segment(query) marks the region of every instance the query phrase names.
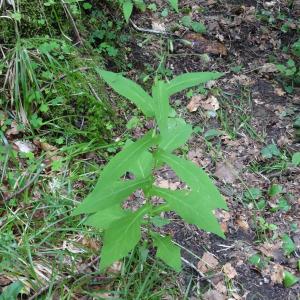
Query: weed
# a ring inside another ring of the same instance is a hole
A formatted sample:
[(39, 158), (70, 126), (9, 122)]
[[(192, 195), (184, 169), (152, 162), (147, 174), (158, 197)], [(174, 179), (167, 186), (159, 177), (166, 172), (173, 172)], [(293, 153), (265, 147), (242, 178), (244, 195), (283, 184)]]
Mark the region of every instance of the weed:
[[(152, 229), (152, 220), (163, 212), (172, 210), (177, 212), (183, 219), (201, 228), (215, 233), (221, 236), (224, 235), (211, 211), (212, 208), (226, 208), (226, 204), (206, 174), (190, 162), (171, 154), (176, 148), (186, 142), (192, 132), (191, 127), (178, 117), (170, 117), (169, 97), (182, 90), (220, 77), (220, 73), (193, 73), (181, 75), (167, 83), (162, 81), (156, 81), (152, 88), (152, 97), (147, 94), (141, 87), (120, 75), (105, 71), (97, 70), (102, 78), (116, 91), (136, 104), (146, 116), (155, 118), (159, 131), (159, 135), (156, 130), (146, 134), (139, 140), (129, 145), (114, 157), (104, 169), (98, 182), (93, 191), (74, 212), (74, 214), (91, 214), (85, 223), (96, 227), (105, 231), (104, 238), (104, 244), (102, 248), (100, 268), (105, 269), (115, 261), (127, 255), (138, 243), (141, 238), (141, 226), (147, 226), (147, 237), (157, 249), (156, 256), (177, 271), (181, 269), (180, 256), (180, 249), (173, 244), (170, 236), (162, 237)], [(187, 185), (190, 189), (181, 191), (173, 191), (155, 186), (153, 175), (158, 166), (168, 164)], [(146, 197), (146, 203), (134, 212), (122, 209), (120, 204), (133, 192), (138, 189), (142, 189)], [(166, 203), (159, 205), (152, 204), (151, 199), (154, 195), (165, 199)], [(128, 171), (135, 175), (135, 180), (120, 180)], [(114, 247), (117, 242), (118, 248)]]

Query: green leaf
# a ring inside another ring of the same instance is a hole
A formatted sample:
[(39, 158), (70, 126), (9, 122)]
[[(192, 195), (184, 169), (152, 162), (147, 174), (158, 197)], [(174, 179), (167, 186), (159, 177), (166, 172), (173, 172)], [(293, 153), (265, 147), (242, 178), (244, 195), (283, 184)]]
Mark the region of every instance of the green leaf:
[(170, 96), (185, 89), (198, 85), (205, 83), (211, 80), (215, 80), (223, 76), (223, 73), (215, 72), (196, 72), (192, 73), (188, 73), (180, 75), (176, 77), (167, 84), (167, 88), (168, 96)]
[(151, 235), (153, 239), (154, 245), (156, 248), (157, 246), (157, 251), (156, 256), (161, 259), (168, 265), (172, 267), (176, 272), (180, 272), (181, 268), (181, 261), (180, 248), (176, 245), (172, 243), (172, 241), (171, 237), (167, 236), (168, 237), (162, 237), (158, 234), (151, 231)]
[(104, 81), (108, 84), (118, 93), (122, 96), (125, 97), (131, 101), (148, 117), (154, 117), (154, 110), (153, 105), (154, 105), (152, 97), (145, 92), (139, 85), (132, 81), (124, 77), (120, 74), (115, 73), (103, 70), (96, 68), (97, 73), (101, 76)]
[(136, 177), (137, 178), (145, 178), (149, 177), (152, 173), (152, 169), (154, 165), (154, 161), (153, 156), (149, 151), (146, 151), (142, 153), (142, 154), (139, 158), (134, 161), (132, 161), (131, 165), (128, 169), (128, 171), (133, 173)]
[(222, 135), (222, 132), (218, 130), (214, 129), (210, 129), (206, 131), (204, 135), (205, 139), (210, 140), (214, 138), (214, 137), (218, 137), (218, 136)]
[(206, 32), (206, 28), (204, 24), (200, 22), (192, 22), (191, 26), (192, 26), (193, 31), (197, 32), (198, 33), (204, 33)]
[(123, 14), (126, 21), (128, 24), (128, 22), (133, 10), (133, 4), (131, 0), (126, 0), (123, 4), (122, 8), (123, 10)]
[(132, 165), (134, 161), (138, 161), (142, 157), (144, 156), (147, 149), (152, 146), (158, 142), (158, 137), (156, 136), (153, 137), (153, 132), (150, 132), (146, 134), (139, 140), (131, 144), (125, 148), (115, 156), (111, 159), (102, 172), (100, 180), (101, 184), (105, 185), (109, 185), (113, 180), (117, 180), (129, 170)]
[(14, 282), (4, 289), (0, 296), (0, 300), (14, 300), (18, 298), (17, 296), (21, 291), (23, 287), (23, 283), (21, 281), (18, 281)]
[(291, 238), (286, 234), (284, 235), (283, 235), (282, 239), (283, 243), (282, 245), (285, 255), (290, 255), (297, 249), (295, 244)]
[(248, 262), (252, 265), (253, 265), (257, 268), (261, 270), (262, 269), (267, 265), (266, 261), (259, 255), (257, 254), (255, 254), (251, 256), (248, 260)]
[(192, 162), (178, 157), (172, 154), (163, 151), (159, 151), (157, 156), (159, 160), (163, 162), (168, 164), (183, 181), (191, 188), (193, 192), (199, 193), (199, 196), (203, 201), (207, 202), (208, 207), (213, 209), (218, 208), (227, 209), (226, 203), (216, 187), (206, 173)]
[(163, 81), (159, 81), (153, 86), (152, 90), (152, 94), (154, 101), (155, 112), (156, 120), (158, 124), (161, 134), (166, 134), (168, 127), (168, 118), (170, 110), (169, 101), (169, 100), (168, 96), (166, 92), (166, 85)]
[(268, 193), (269, 196), (272, 197), (273, 197), (283, 192), (283, 189), (281, 185), (276, 184), (272, 184), (272, 185), (269, 190)]
[(287, 271), (284, 271), (284, 275), (283, 280), (284, 287), (288, 288), (292, 286), (298, 282), (299, 280), (299, 278), (298, 278), (291, 273)]
[(144, 206), (139, 210), (124, 217), (112, 223), (110, 227), (106, 230), (104, 236), (104, 240), (101, 255), (100, 270), (104, 270), (114, 262), (126, 256), (130, 251), (134, 249), (141, 237), (141, 230), (140, 228), (144, 214), (149, 210), (149, 206)]
[(269, 145), (268, 145), (261, 150), (261, 154), (263, 158), (272, 158), (274, 156), (280, 156), (280, 152), (276, 145), (275, 144), (271, 144)]
[(169, 118), (168, 123), (168, 129), (166, 135), (163, 135), (159, 144), (159, 147), (167, 152), (172, 152), (173, 150), (186, 143), (186, 142), (191, 135), (193, 131), (192, 126), (186, 123), (183, 119), (179, 118)]
[(185, 16), (181, 18), (181, 22), (183, 26), (184, 24), (184, 26), (189, 28), (191, 26), (192, 22), (192, 20), (190, 16)]
[(292, 163), (297, 166), (300, 164), (300, 152), (297, 152), (293, 154), (292, 159)]
[(261, 198), (262, 196), (262, 191), (258, 188), (248, 188), (247, 191), (244, 192), (244, 198), (246, 198), (246, 200), (257, 200)]
[(100, 211), (96, 213), (89, 217), (88, 218), (84, 223), (86, 225), (92, 226), (99, 229), (106, 229), (115, 221), (124, 217), (129, 213), (120, 207), (120, 205), (116, 205)]
[(154, 226), (158, 227), (162, 227), (170, 223), (171, 222), (167, 219), (161, 218), (161, 217), (157, 215), (158, 216), (155, 216), (151, 218), (151, 222)]
[(179, 11), (178, 4), (178, 0), (169, 0), (169, 2), (172, 8), (178, 13)]
[(178, 215), (191, 224), (195, 224), (200, 228), (209, 232), (212, 232), (224, 238), (224, 234), (221, 229), (218, 223), (216, 218), (213, 214), (211, 208), (212, 206), (205, 194), (185, 191), (174, 191), (157, 187), (153, 187), (150, 192), (153, 195), (158, 196), (166, 200), (171, 210), (175, 211)]
[(103, 185), (100, 179), (95, 188), (73, 212), (72, 215), (77, 215), (83, 213), (94, 213), (100, 210), (103, 210), (121, 203), (125, 199), (136, 190), (140, 188), (145, 188), (149, 183), (149, 179), (130, 180), (124, 181), (113, 182), (107, 185)]

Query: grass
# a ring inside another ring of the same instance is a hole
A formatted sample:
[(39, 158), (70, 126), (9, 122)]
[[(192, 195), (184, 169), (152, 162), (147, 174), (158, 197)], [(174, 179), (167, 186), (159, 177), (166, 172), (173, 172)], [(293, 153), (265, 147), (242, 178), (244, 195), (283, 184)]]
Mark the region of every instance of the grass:
[[(108, 38), (108, 43), (112, 43), (122, 31), (121, 21), (114, 24), (102, 19), (103, 11), (87, 12), (88, 28), (79, 23), (87, 17), (83, 14), (76, 20), (83, 35), (88, 40), (93, 40), (90, 45), (85, 45), (81, 48), (74, 47), (66, 36), (70, 30), (66, 21), (61, 22), (60, 12), (55, 12), (55, 6), (43, 7), (42, 14), (55, 13), (54, 18), (45, 17), (45, 30), (36, 38), (30, 38), (33, 24), (24, 18), (17, 28), (28, 32), (15, 34), (16, 38), (5, 44), (5, 55), (0, 64), (3, 75), (0, 79), (3, 87), (0, 91), (0, 199), (22, 190), (44, 162), (46, 166), (30, 186), (9, 201), (0, 204), (0, 274), (12, 282), (20, 279), (23, 283), (22, 298), (33, 296), (37, 299), (74, 299), (86, 296), (101, 300), (111, 296), (118, 299), (188, 299), (192, 295), (201, 296), (205, 290), (195, 274), (185, 270), (178, 276), (159, 261), (152, 259), (152, 253), (146, 253), (142, 244), (134, 252), (107, 273), (99, 273), (98, 265), (102, 234), (95, 229), (82, 225), (83, 219), (71, 217), (72, 210), (87, 194), (92, 188), (103, 164), (130, 138), (133, 131), (128, 130), (122, 116), (118, 119), (118, 110), (125, 111), (125, 120), (134, 114), (119, 98), (113, 98), (106, 94), (103, 84), (93, 70), (94, 65), (105, 66), (98, 53), (106, 54), (116, 46), (101, 49), (101, 43), (94, 33), (100, 28), (112, 33), (116, 26), (118, 33)], [(217, 119), (223, 131), (233, 140), (245, 135), (264, 145), (266, 133), (257, 131), (254, 124), (252, 101), (250, 88), (241, 87), (233, 93), (223, 92), (219, 93), (220, 108), (217, 112)], [(142, 77), (145, 82), (156, 75), (163, 77), (172, 77), (172, 71), (167, 68), (168, 57), (195, 55), (201, 58), (202, 54), (179, 54), (169, 53), (160, 39), (159, 52), (156, 56), (156, 66), (149, 65)], [(258, 208), (257, 200), (253, 200), (254, 227), (258, 244), (271, 240), (269, 216), (276, 213), (270, 207)], [(285, 172), (289, 166), (289, 159), (284, 155), (268, 160), (251, 162), (247, 170), (266, 176)], [(200, 135), (212, 157), (213, 163), (223, 158), (221, 141), (203, 139), (204, 130)], [(26, 154), (21, 153), (12, 145), (17, 140), (28, 141), (35, 145), (35, 151)], [(125, 60), (113, 58), (118, 70), (129, 67)], [(18, 134), (7, 135), (7, 130), (12, 129), (16, 122)], [(227, 280), (228, 291), (233, 290), (234, 282)], [(256, 217), (261, 216), (266, 219), (266, 225)], [(248, 183), (241, 182), (246, 190)], [(143, 40), (141, 46), (149, 41)], [(182, 114), (187, 114), (184, 107)], [(245, 207), (249, 204), (242, 202)]]

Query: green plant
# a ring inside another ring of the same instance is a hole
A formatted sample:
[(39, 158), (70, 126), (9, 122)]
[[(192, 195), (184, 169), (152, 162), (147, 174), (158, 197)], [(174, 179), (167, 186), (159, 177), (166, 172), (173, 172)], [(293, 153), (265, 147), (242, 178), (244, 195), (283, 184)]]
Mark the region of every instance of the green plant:
[[(135, 6), (142, 11), (145, 11), (146, 9), (146, 5), (144, 1), (145, 0), (118, 0), (119, 4), (122, 8), (123, 14), (126, 21), (127, 22), (128, 22), (133, 10), (134, 5)], [(178, 0), (169, 0), (169, 3), (173, 9), (177, 12), (179, 11), (178, 6)], [(156, 9), (155, 3), (154, 5), (153, 3), (147, 6), (151, 10), (155, 11)]]
[[(135, 248), (142, 236), (141, 227), (145, 228), (148, 246), (152, 243), (157, 249), (157, 256), (177, 271), (181, 269), (180, 248), (174, 244), (169, 236), (164, 237), (154, 231), (156, 220), (163, 212), (174, 211), (186, 221), (203, 229), (225, 237), (212, 211), (218, 208), (227, 209), (226, 203), (206, 173), (191, 162), (172, 154), (174, 150), (186, 142), (192, 133), (192, 127), (179, 117), (175, 116), (169, 105), (169, 97), (185, 89), (221, 77), (222, 73), (208, 72), (183, 74), (168, 82), (157, 80), (152, 88), (152, 96), (146, 93), (140, 86), (118, 74), (98, 69), (97, 71), (103, 79), (107, 83), (117, 92), (130, 100), (139, 107), (146, 117), (154, 118), (158, 127), (147, 133), (139, 140), (128, 145), (109, 162), (101, 173), (100, 178), (94, 189), (80, 205), (74, 211), (72, 215), (89, 214), (85, 224), (94, 226), (104, 231), (104, 243), (101, 254), (100, 270), (105, 269), (115, 261), (122, 258)], [(187, 185), (186, 189), (173, 191), (155, 186), (154, 181), (155, 170), (165, 164), (172, 168), (179, 178)], [(147, 201), (137, 211), (124, 210), (121, 205), (126, 198), (137, 189), (141, 189)], [(163, 198), (166, 202), (156, 205), (151, 201), (153, 196)], [(122, 179), (127, 172), (133, 173), (134, 179), (128, 180)]]

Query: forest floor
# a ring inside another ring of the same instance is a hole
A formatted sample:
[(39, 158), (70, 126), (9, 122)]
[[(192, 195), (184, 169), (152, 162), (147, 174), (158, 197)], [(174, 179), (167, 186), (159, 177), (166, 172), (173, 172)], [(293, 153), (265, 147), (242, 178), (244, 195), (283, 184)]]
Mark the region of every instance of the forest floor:
[[(292, 161), (293, 154), (300, 151), (300, 91), (290, 75), (284, 76), (275, 65), (282, 64), (291, 69), (300, 61), (289, 49), (299, 39), (300, 23), (296, 12), (289, 8), (287, 1), (200, 1), (180, 1), (181, 12), (177, 15), (157, 0), (154, 8), (143, 13), (135, 11), (131, 21), (145, 32), (128, 25), (125, 29), (129, 38), (123, 46), (126, 51), (126, 64), (132, 66), (126, 76), (147, 86), (155, 75), (168, 79), (185, 72), (214, 71), (224, 72), (224, 76), (218, 80), (180, 94), (172, 99), (172, 105), (180, 116), (194, 126), (194, 136), (182, 150), (183, 154), (210, 174), (227, 202), (229, 210), (215, 212), (226, 235), (225, 240), (186, 224), (175, 215), (170, 215), (173, 222), (163, 227), (161, 232), (171, 234), (182, 249), (184, 269), (177, 275), (158, 262), (141, 262), (133, 254), (123, 262), (114, 265), (107, 274), (100, 274), (97, 268), (101, 241), (97, 232), (78, 224), (69, 213), (82, 199), (99, 172), (97, 167), (119, 148), (119, 141), (128, 137), (140, 137), (146, 130), (139, 121), (139, 116), (134, 109), (128, 111), (110, 89), (110, 103), (122, 125), (113, 132), (112, 142), (101, 149), (93, 145), (92, 151), (88, 142), (76, 149), (57, 139), (67, 134), (62, 132), (56, 138), (55, 147), (47, 142), (47, 130), (41, 129), (39, 136), (16, 129), (16, 122), (5, 123), (7, 115), (0, 105), (0, 124), (4, 135), (16, 152), (34, 152), (36, 157), (43, 151), (56, 158), (47, 169), (32, 169), (38, 173), (33, 185), (6, 203), (0, 214), (0, 291), (18, 279), (24, 284), (22, 299), (200, 299), (210, 300), (235, 299), (300, 299), (300, 260), (300, 165)], [(13, 192), (10, 185), (16, 171), (27, 183), (28, 161), (33, 157), (23, 157), (20, 164), (13, 163), (17, 156), (6, 159), (3, 154), (0, 191), (6, 198)], [(164, 169), (158, 176), (158, 186), (176, 189), (180, 184), (171, 169)], [(191, 20), (205, 24), (206, 34), (193, 33)], [(112, 58), (105, 62), (106, 68), (112, 71), (120, 71), (120, 67)], [(175, 33), (176, 36), (149, 33), (149, 29)], [(131, 200), (142, 201), (143, 196), (136, 191)], [(71, 137), (76, 140), (76, 134)]]

